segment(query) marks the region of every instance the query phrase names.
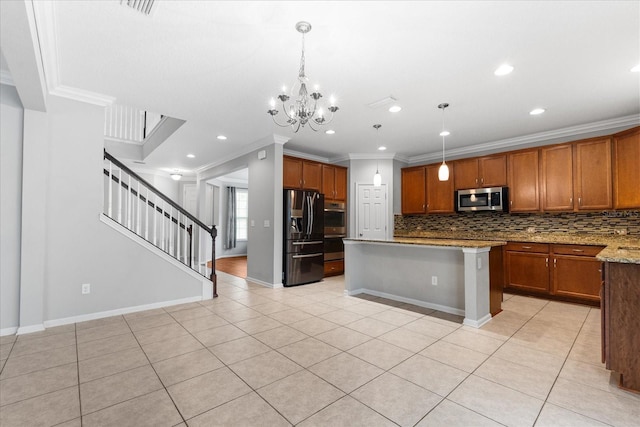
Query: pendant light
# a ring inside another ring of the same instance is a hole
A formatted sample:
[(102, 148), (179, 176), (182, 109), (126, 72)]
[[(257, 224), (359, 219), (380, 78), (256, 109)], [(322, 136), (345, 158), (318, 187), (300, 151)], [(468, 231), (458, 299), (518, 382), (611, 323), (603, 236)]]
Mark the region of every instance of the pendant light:
[[(378, 165), (378, 159), (376, 162), (376, 172), (374, 175), (373, 179), (373, 183), (374, 187), (380, 187), (382, 182), (382, 178), (380, 172), (379, 174)], [(376, 141), (379, 142), (379, 140), (377, 136), (378, 134), (379, 129), (381, 126), (381, 124), (376, 124), (372, 126), (376, 129)]]
[(438, 108), (442, 109), (442, 130), (440, 134), (442, 137), (442, 163), (438, 171), (438, 177), (440, 181), (448, 181), (449, 177), (449, 169), (445, 161), (445, 136), (449, 135), (450, 133), (444, 129), (444, 110), (450, 105), (447, 103), (442, 103), (438, 105)]

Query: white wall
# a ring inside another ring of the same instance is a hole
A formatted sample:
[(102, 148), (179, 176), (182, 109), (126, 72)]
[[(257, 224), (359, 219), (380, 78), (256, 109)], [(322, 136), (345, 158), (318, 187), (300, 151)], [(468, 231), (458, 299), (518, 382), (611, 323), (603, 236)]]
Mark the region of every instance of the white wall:
[(394, 203), (393, 203), (395, 191), (394, 186), (394, 167), (392, 159), (369, 160), (353, 159), (349, 163), (348, 181), (349, 179), (348, 217), (349, 224), (348, 231), (349, 237), (355, 237), (357, 232), (356, 223), (356, 205), (357, 201), (356, 184), (373, 184), (373, 177), (377, 169), (380, 173), (382, 178), (382, 184), (385, 184), (388, 190), (387, 199), (387, 228), (389, 237), (393, 236), (393, 217)]
[[(70, 321), (74, 318), (138, 306), (202, 297), (204, 280), (189, 273), (102, 222), (99, 215), (102, 211), (104, 180), (102, 164), (104, 108), (50, 96), (46, 113), (25, 112), (25, 143), (31, 146), (25, 153), (24, 163), (30, 172), (42, 160), (45, 174), (22, 175), (32, 181), (28, 188), (23, 186), (23, 224), (44, 220), (44, 232), (25, 240), (24, 227), (22, 245), (38, 256), (33, 259), (22, 259), (20, 327), (27, 332), (46, 322), (55, 323)], [(91, 294), (81, 295), (82, 283), (91, 283)], [(38, 147), (45, 153), (33, 158)], [(25, 278), (25, 271), (35, 270), (30, 276)], [(26, 135), (41, 135), (40, 140)]]
[[(199, 184), (202, 189), (199, 194), (200, 200), (204, 199), (204, 182), (213, 178), (247, 167), (249, 171), (249, 222), (253, 221), (255, 226), (248, 228), (247, 267), (248, 278), (265, 284), (277, 286), (282, 284), (282, 199), (283, 195), (282, 186), (282, 145), (273, 141), (275, 140), (270, 136), (255, 143), (255, 150), (223, 164), (206, 169), (198, 175)], [(265, 149), (266, 159), (258, 160), (257, 152)], [(218, 240), (222, 238), (222, 233), (218, 232)], [(206, 207), (200, 204), (201, 211)], [(265, 227), (265, 220), (269, 225)]]
[(20, 257), (21, 245), (20, 241), (21, 223), (22, 160), (23, 116), (23, 109), (16, 90), (11, 86), (0, 85), (0, 196), (1, 200), (0, 207), (0, 274), (0, 330), (7, 330), (7, 334), (19, 326), (20, 272)]

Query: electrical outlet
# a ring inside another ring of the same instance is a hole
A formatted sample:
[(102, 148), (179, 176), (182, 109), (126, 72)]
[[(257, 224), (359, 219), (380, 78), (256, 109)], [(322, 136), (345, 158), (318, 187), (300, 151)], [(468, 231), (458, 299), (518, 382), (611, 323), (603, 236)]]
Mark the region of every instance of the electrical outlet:
[(91, 285), (87, 283), (86, 284), (82, 284), (82, 294), (90, 294), (91, 290)]
[(264, 220), (263, 224), (265, 228), (266, 228), (270, 227), (270, 220)]
[(432, 276), (431, 279), (431, 283), (433, 286), (437, 286), (438, 278), (437, 276)]

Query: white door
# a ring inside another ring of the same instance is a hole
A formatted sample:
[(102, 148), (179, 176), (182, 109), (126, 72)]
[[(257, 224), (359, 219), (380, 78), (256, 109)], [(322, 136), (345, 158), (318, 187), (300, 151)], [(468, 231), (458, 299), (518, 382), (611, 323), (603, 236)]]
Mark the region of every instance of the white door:
[(357, 184), (357, 222), (356, 226), (358, 238), (373, 239), (386, 239), (387, 211), (387, 188), (385, 184), (377, 188), (371, 184)]
[(197, 212), (197, 188), (196, 184), (184, 184), (183, 189), (183, 208), (193, 215), (195, 216)]

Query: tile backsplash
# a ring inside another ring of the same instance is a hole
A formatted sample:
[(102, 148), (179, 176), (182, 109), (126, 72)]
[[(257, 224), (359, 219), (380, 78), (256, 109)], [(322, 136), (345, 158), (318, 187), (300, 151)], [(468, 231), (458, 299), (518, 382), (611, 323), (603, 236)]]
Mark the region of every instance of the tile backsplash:
[(447, 215), (394, 215), (395, 234), (399, 235), (410, 232), (421, 231), (441, 231), (476, 232), (480, 230), (484, 232), (542, 232), (608, 234), (623, 234), (640, 236), (640, 211), (610, 211), (583, 213), (566, 212), (560, 213), (513, 213), (491, 212), (471, 212)]

